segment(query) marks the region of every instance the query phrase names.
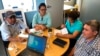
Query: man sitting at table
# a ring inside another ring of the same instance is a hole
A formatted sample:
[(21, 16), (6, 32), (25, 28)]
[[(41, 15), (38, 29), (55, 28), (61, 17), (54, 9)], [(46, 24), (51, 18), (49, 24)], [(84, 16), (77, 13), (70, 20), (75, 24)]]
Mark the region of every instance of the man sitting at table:
[(38, 8), (39, 10), (39, 12), (34, 15), (33, 18), (32, 23), (32, 27), (36, 29), (37, 30), (44, 30), (51, 27), (51, 18), (49, 13), (45, 11), (47, 11), (47, 9), (45, 3), (41, 3)]
[(100, 56), (100, 22), (96, 20), (91, 20), (87, 22), (84, 24), (84, 30), (83, 28), (82, 34), (76, 43), (74, 47), (68, 56)]
[(4, 21), (1, 25), (1, 30), (0, 28), (2, 37), (5, 47), (8, 47), (9, 41), (14, 41), (15, 42), (20, 41), (24, 41), (26, 39), (19, 38), (15, 38), (20, 32), (22, 29), (26, 29), (27, 31), (27, 26), (20, 20), (16, 19), (16, 14), (12, 11), (8, 10), (10, 11), (8, 11), (5, 13), (5, 17)]

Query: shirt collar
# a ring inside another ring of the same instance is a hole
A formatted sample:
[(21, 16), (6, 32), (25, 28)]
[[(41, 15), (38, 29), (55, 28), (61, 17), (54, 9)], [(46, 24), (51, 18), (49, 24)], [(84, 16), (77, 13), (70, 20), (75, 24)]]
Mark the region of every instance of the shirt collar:
[[(38, 15), (42, 18), (42, 17), (38, 11)], [(44, 18), (47, 13), (46, 11), (46, 14), (43, 16)]]
[(99, 35), (97, 35), (94, 39), (90, 41), (91, 42), (85, 41), (89, 44), (93, 44), (93, 45), (98, 41)]

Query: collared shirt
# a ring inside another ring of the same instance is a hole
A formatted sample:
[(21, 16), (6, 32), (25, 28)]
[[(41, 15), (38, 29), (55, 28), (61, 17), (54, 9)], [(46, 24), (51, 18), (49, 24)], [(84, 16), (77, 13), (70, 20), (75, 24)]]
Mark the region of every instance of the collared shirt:
[(42, 24), (49, 28), (50, 26), (51, 28), (51, 18), (49, 14), (47, 12), (42, 18), (40, 14), (41, 13), (37, 13), (33, 16), (32, 27), (33, 27), (37, 24)]
[(82, 35), (79, 40), (77, 42), (75, 46), (75, 51), (74, 56), (100, 56), (100, 37), (98, 36), (94, 39), (92, 41), (88, 42), (86, 40)]
[[(73, 34), (76, 30), (77, 31), (81, 33), (83, 27), (83, 23), (78, 19), (77, 20), (76, 19), (72, 25), (71, 24), (68, 19), (66, 22), (66, 24), (65, 24), (69, 34)], [(78, 38), (80, 35), (75, 38), (78, 39)]]
[(6, 21), (2, 23), (0, 28), (3, 41), (8, 41), (8, 39), (10, 36), (14, 37), (19, 34), (21, 30), (27, 28), (27, 26), (20, 20), (16, 20), (16, 23), (13, 25), (11, 25)]

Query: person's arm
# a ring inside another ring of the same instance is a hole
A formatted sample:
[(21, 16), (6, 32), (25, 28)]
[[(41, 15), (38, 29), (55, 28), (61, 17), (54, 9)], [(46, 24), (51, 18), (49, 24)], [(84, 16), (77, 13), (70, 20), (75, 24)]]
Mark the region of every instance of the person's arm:
[(80, 32), (76, 31), (72, 34), (65, 34), (57, 33), (56, 36), (60, 37), (73, 39), (77, 37), (78, 36)]
[(68, 55), (69, 56), (73, 56), (74, 54), (75, 47), (73, 47), (71, 51)]
[(44, 25), (40, 24), (40, 25), (37, 26), (41, 29), (39, 30), (44, 30), (48, 28)]
[(0, 29), (3, 41), (7, 41), (10, 36), (10, 33), (8, 28), (6, 24), (6, 23), (3, 22), (1, 25)]
[(51, 27), (51, 18), (49, 12), (47, 15), (48, 20), (47, 18), (47, 23), (46, 27), (49, 28)]
[[(78, 47), (81, 41), (82, 41), (83, 35), (81, 35), (79, 39), (78, 39), (76, 43), (69, 54), (67, 55), (70, 56), (74, 56), (74, 54), (76, 50), (76, 48), (80, 48)], [(90, 56), (91, 56), (91, 55), (90, 54)]]
[(13, 37), (11, 37), (11, 35), (7, 25), (4, 23), (0, 26), (2, 27), (0, 28), (3, 41), (15, 41)]
[(32, 24), (33, 29), (34, 28), (36, 24), (37, 15), (36, 13), (33, 17)]
[(25, 42), (27, 40), (23, 38), (18, 37), (20, 38), (13, 37), (9, 37), (8, 40), (14, 42)]
[(25, 29), (25, 33), (29, 33), (29, 29), (25, 23), (20, 20), (18, 20), (19, 24), (19, 28), (22, 30)]
[[(75, 29), (73, 33), (71, 34), (63, 34), (57, 33), (56, 35), (59, 37), (69, 38), (73, 39), (77, 37), (81, 32), (83, 27), (83, 24), (82, 23), (78, 23), (75, 27), (74, 29)], [(68, 23), (69, 25), (69, 21), (67, 19), (66, 26), (66, 28)]]
[(65, 24), (61, 24), (61, 28), (65, 28)]
[(17, 38), (10, 36), (12, 37), (8, 37), (8, 41), (17, 42), (19, 40)]
[(7, 25), (3, 23), (0, 28), (3, 41), (21, 41), (22, 39), (21, 40), (11, 36), (11, 34)]

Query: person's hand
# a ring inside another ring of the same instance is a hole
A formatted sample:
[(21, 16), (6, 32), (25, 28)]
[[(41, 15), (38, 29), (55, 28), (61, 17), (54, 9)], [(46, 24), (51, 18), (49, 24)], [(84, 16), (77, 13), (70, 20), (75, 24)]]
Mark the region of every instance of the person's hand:
[(27, 40), (25, 38), (17, 37), (19, 38), (13, 37), (9, 37), (9, 39), (8, 40), (12, 42), (25, 42)]
[(63, 24), (62, 23), (61, 28), (65, 28), (65, 24)]
[(43, 30), (43, 32), (46, 28), (46, 26), (42, 25), (40, 25), (41, 30)]
[(25, 31), (25, 33), (30, 33), (30, 32), (29, 28), (26, 28)]
[(36, 24), (38, 25), (35, 25), (34, 29), (35, 27), (35, 30), (39, 31), (37, 30), (41, 30), (41, 29), (40, 25)]
[(63, 35), (60, 33), (56, 33), (57, 38), (58, 37), (61, 37)]
[(13, 37), (9, 37), (9, 39), (8, 40), (12, 42), (18, 42), (18, 38)]
[(45, 30), (46, 28), (46, 26), (41, 24), (37, 24), (37, 26), (36, 24), (34, 28), (36, 29), (34, 30)]
[(23, 38), (18, 37), (20, 38), (16, 38), (18, 39), (18, 42), (25, 42), (27, 40)]

